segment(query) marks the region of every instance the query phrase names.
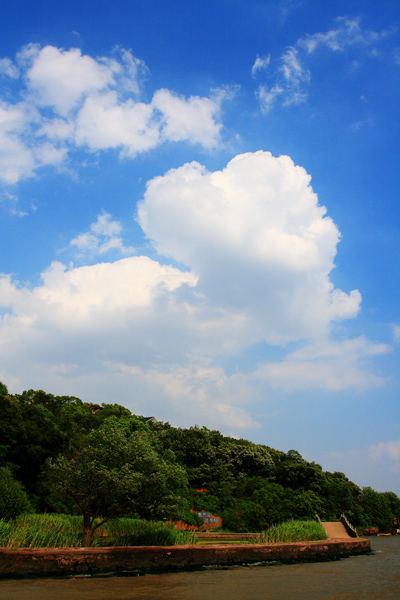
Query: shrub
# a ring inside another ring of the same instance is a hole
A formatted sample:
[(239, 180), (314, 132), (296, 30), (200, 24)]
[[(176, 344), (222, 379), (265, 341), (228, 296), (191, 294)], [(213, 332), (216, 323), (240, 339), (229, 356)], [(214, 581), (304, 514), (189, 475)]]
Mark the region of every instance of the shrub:
[[(196, 543), (196, 535), (189, 531), (180, 531), (176, 529), (173, 524), (167, 524), (161, 521), (150, 521), (125, 518), (127, 519), (117, 519), (113, 522), (104, 526), (103, 533), (100, 529), (100, 534), (107, 532), (107, 545), (120, 546), (155, 546), (178, 545), (191, 545)], [(109, 541), (109, 537), (115, 538)]]
[(22, 513), (27, 513), (32, 511), (29, 499), (22, 485), (18, 481), (14, 479), (13, 475), (10, 469), (6, 467), (0, 467), (0, 518), (7, 520), (15, 519), (19, 515)]

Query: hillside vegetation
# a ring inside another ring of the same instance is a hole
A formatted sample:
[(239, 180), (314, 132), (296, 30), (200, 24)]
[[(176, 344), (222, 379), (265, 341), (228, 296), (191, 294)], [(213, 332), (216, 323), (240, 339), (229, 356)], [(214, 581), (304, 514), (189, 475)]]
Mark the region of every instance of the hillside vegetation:
[(361, 489), (340, 472), (325, 472), (317, 463), (305, 461), (297, 451), (291, 450), (287, 453), (242, 439), (233, 439), (203, 427), (177, 428), (162, 422), (149, 423), (118, 404), (92, 405), (74, 397), (56, 396), (40, 391), (29, 390), (17, 395), (9, 394), (6, 386), (0, 383), (0, 518), (10, 520), (25, 512), (85, 515), (88, 539), (101, 523), (125, 514), (133, 518), (182, 519), (190, 524), (196, 524), (195, 511), (205, 510), (222, 517), (224, 529), (236, 532), (259, 532), (284, 521), (311, 519), (317, 512), (323, 521), (338, 520), (343, 511), (352, 524), (358, 527), (378, 527), (382, 530), (390, 529), (400, 514), (400, 499), (392, 492), (379, 493), (368, 487)]

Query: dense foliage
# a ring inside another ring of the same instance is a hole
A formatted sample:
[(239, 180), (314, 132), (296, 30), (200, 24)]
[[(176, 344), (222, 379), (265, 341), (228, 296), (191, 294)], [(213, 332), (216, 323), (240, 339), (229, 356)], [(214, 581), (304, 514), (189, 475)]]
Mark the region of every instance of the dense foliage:
[[(324, 472), (319, 464), (305, 460), (294, 449), (286, 453), (247, 441), (225, 437), (219, 432), (196, 426), (186, 429), (172, 427), (169, 423), (147, 423), (143, 417), (132, 415), (129, 410), (117, 404), (96, 405), (83, 402), (75, 397), (57, 396), (33, 390), (14, 395), (9, 394), (5, 385), (0, 384), (0, 467), (7, 469), (8, 486), (10, 477), (25, 488), (30, 503), (37, 512), (52, 510), (61, 513), (82, 514), (82, 508), (76, 500), (76, 494), (66, 492), (68, 486), (60, 487), (62, 477), (66, 482), (81, 459), (86, 457), (86, 482), (96, 473), (96, 453), (93, 449), (102, 437), (106, 448), (108, 439), (115, 440), (102, 455), (107, 465), (103, 490), (117, 489), (116, 473), (122, 472), (117, 450), (132, 440), (131, 451), (135, 443), (151, 459), (148, 466), (141, 471), (137, 464), (128, 476), (133, 486), (133, 473), (163, 473), (164, 480), (153, 486), (136, 481), (136, 501), (131, 503), (123, 501), (123, 485), (119, 501), (114, 494), (114, 506), (94, 502), (91, 516), (114, 514), (117, 506), (137, 517), (151, 518), (168, 516), (166, 507), (175, 507), (186, 522), (196, 523), (194, 511), (206, 510), (223, 518), (224, 529), (242, 532), (263, 530), (274, 524), (293, 519), (313, 518), (317, 512), (323, 521), (338, 520), (343, 511), (352, 524), (358, 527), (378, 527), (382, 530), (390, 529), (400, 516), (400, 499), (392, 492), (379, 493), (369, 488), (360, 489), (342, 473)], [(127, 453), (122, 464), (135, 464), (134, 455)], [(177, 496), (168, 501), (172, 481)], [(30, 507), (22, 505), (15, 513), (28, 511)], [(156, 514), (158, 505), (162, 513)], [(0, 508), (2, 501), (0, 484)]]

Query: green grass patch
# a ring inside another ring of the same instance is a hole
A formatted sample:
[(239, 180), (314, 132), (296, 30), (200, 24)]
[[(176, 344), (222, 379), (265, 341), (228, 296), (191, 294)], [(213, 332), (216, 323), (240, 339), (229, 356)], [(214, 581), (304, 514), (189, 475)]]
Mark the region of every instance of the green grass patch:
[(261, 533), (259, 543), (284, 543), (308, 541), (315, 541), (328, 539), (326, 533), (322, 526), (316, 521), (288, 521), (272, 527), (269, 529)]

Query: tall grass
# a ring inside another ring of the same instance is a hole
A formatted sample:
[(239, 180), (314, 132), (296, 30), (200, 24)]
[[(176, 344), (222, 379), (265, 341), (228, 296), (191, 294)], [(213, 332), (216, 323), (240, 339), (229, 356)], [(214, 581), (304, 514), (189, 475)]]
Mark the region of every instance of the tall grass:
[[(83, 524), (81, 516), (76, 516), (53, 514), (47, 514), (37, 515), (28, 514), (19, 516), (15, 521), (0, 520), (0, 547), (13, 548), (48, 548), (81, 547), (83, 536)], [(189, 545), (197, 543), (193, 532), (176, 530), (173, 525), (162, 522), (153, 522), (136, 519), (120, 518), (109, 521), (95, 531), (92, 546), (115, 546), (174, 545)]]
[(15, 521), (11, 522), (0, 521), (0, 546), (10, 548), (36, 548), (59, 547), (80, 547), (82, 543), (83, 532), (82, 517), (51, 514), (34, 515), (30, 514), (26, 514), (18, 516)]
[(11, 533), (13, 527), (13, 523), (9, 521), (2, 519), (0, 519), (0, 547), (6, 545), (2, 543), (8, 539)]
[(115, 533), (117, 530), (119, 535), (112, 541), (112, 545), (121, 546), (153, 546), (176, 545), (192, 545), (196, 543), (196, 537), (193, 532), (187, 531), (180, 531), (176, 529), (173, 524), (166, 524), (163, 522), (151, 522), (142, 520), (124, 519), (124, 523), (110, 523), (111, 526), (108, 533)]
[[(27, 514), (19, 516), (15, 521), (0, 520), (0, 547), (13, 548), (43, 548), (82, 547), (83, 525), (81, 516), (74, 516), (54, 514), (37, 515)], [(175, 545), (193, 545), (198, 542), (195, 532), (176, 530), (172, 524), (166, 524), (160, 521), (154, 522), (128, 518), (119, 518), (107, 522), (96, 531), (93, 537), (93, 546), (152, 546)], [(275, 526), (260, 534), (259, 543), (294, 542), (323, 540), (327, 538), (326, 534), (322, 526), (317, 521), (290, 521)], [(243, 540), (242, 543), (254, 543), (256, 540)]]
[(129, 518), (120, 517), (108, 521), (96, 530), (95, 535), (103, 537), (109, 537), (113, 538), (122, 536), (130, 532), (132, 528), (136, 522), (141, 522), (140, 520)]
[(259, 543), (276, 543), (310, 541), (327, 540), (327, 534), (321, 525), (316, 521), (288, 521), (275, 526), (261, 533)]
[(195, 545), (198, 543), (198, 539), (195, 532), (194, 531), (176, 530), (175, 534), (176, 538), (175, 545)]

